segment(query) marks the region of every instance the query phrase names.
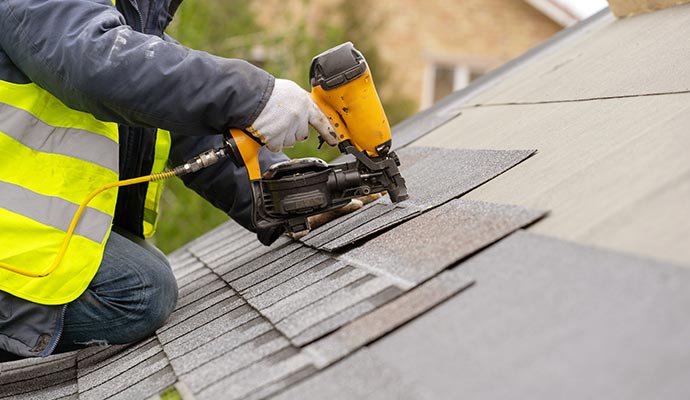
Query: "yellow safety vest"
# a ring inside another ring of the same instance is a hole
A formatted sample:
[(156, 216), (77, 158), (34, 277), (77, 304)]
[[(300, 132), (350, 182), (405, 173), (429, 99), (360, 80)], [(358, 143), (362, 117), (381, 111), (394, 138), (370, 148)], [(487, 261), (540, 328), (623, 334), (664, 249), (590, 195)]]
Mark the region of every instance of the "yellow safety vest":
[[(74, 214), (80, 203), (94, 190), (119, 179), (118, 124), (98, 120), (90, 114), (71, 109), (35, 83), (17, 84), (0, 80), (0, 193), (0, 262), (33, 272), (42, 271), (53, 262)], [(101, 263), (106, 242), (110, 234), (117, 198), (117, 188), (102, 193), (93, 199), (82, 216), (62, 261), (54, 271), (45, 277), (33, 278), (0, 268), (0, 289), (21, 298), (43, 304), (64, 304), (76, 299), (88, 286)], [(144, 205), (143, 234), (147, 238), (153, 235), (157, 227), (158, 209), (163, 182), (149, 182)], [(171, 144), (169, 131), (158, 129), (156, 138), (155, 157), (151, 173), (163, 172), (166, 166)]]
[[(0, 80), (0, 183), (0, 261), (30, 272), (42, 271), (53, 262), (74, 214), (81, 202), (94, 190), (119, 179), (118, 124), (99, 121), (90, 114), (71, 109), (34, 83), (16, 84)], [(82, 217), (62, 261), (56, 270), (44, 277), (33, 278), (0, 268), (0, 289), (19, 297), (42, 304), (64, 304), (77, 298), (88, 286), (100, 265), (106, 241), (110, 233), (117, 197), (117, 188), (99, 194), (89, 205)], [(148, 182), (142, 230), (146, 238), (153, 235), (157, 226), (158, 209), (163, 182)], [(165, 170), (171, 142), (169, 132), (158, 129), (156, 141), (155, 156), (151, 174)]]
[[(153, 236), (156, 230), (159, 213), (159, 205), (164, 182), (161, 180), (148, 182), (148, 187), (145, 198), (143, 224), (143, 232), (145, 239)], [(166, 169), (171, 145), (171, 137), (169, 131), (158, 129), (155, 144), (155, 156), (154, 161), (150, 174), (163, 172)]]
[[(0, 261), (30, 271), (40, 272), (53, 262), (71, 220), (79, 205), (92, 190), (119, 179), (118, 124), (99, 121), (90, 114), (71, 109), (34, 83), (18, 84), (0, 81), (0, 194)], [(62, 304), (74, 300), (86, 289), (100, 265), (105, 244), (110, 232), (117, 196), (117, 190), (109, 190), (96, 197), (90, 204), (79, 223), (62, 262), (54, 272), (45, 277), (32, 278), (0, 268), (0, 289), (22, 298), (42, 304)]]

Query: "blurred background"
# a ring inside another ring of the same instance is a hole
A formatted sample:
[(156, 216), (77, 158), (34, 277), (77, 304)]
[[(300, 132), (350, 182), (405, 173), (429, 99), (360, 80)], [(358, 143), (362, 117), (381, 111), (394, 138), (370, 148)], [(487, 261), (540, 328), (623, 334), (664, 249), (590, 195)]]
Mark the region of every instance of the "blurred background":
[[(184, 0), (167, 32), (184, 45), (220, 56), (245, 59), (279, 77), (293, 80), (309, 91), (308, 70), (312, 57), (342, 42), (351, 41), (363, 53), (369, 64), (391, 126), (462, 88), (485, 73), (516, 57), (563, 29), (606, 7), (606, 0), (402, 0), (373, 2), (368, 0)], [(161, 204), (161, 218), (154, 243), (167, 254), (227, 220), (227, 215), (210, 205), (176, 179), (167, 181)], [(340, 154), (328, 145), (317, 151), (317, 138), (313, 133), (309, 140), (285, 151), (291, 157), (317, 156), (328, 161)]]

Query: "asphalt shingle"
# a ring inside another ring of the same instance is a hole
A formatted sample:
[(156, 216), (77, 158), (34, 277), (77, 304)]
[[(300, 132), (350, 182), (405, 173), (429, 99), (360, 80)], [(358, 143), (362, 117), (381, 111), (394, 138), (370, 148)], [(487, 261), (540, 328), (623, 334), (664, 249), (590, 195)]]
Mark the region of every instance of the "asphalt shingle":
[(208, 285), (218, 281), (218, 277), (206, 270), (198, 279), (182, 287), (178, 286), (178, 298), (182, 299), (191, 294), (201, 289), (202, 290)]
[(319, 374), (305, 380), (274, 397), (273, 400), (348, 400), (352, 399), (367, 400), (409, 400), (432, 399), (424, 395), (424, 390), (417, 382), (413, 383), (403, 380), (397, 371), (379, 360), (364, 347), (347, 358), (328, 368)]
[(308, 377), (318, 372), (313, 366), (309, 365), (287, 375), (269, 384), (253, 390), (245, 396), (242, 397), (243, 400), (260, 400), (265, 399), (270, 396), (284, 390), (297, 382), (299, 382)]
[[(255, 285), (267, 280), (291, 267), (301, 264), (308, 258), (316, 255), (317, 251), (304, 246), (298, 246), (296, 250), (270, 263), (264, 265), (259, 268), (253, 270), (249, 273), (231, 281), (230, 284), (235, 291), (242, 292), (250, 288)], [(230, 279), (230, 273), (223, 278)]]
[(227, 283), (219, 279), (216, 279), (204, 286), (204, 290), (197, 290), (187, 294), (183, 297), (179, 297), (176, 306), (176, 310), (179, 310), (193, 303), (218, 291), (224, 291), (228, 287)]
[[(193, 301), (189, 302), (185, 301), (185, 305), (177, 307), (168, 319), (163, 329), (168, 329), (173, 326), (183, 322), (195, 315), (206, 310), (222, 301), (236, 297), (236, 293), (231, 290), (224, 284), (220, 288), (216, 289), (216, 285), (210, 285), (204, 290), (199, 290), (193, 293), (200, 293), (199, 297)], [(198, 297), (190, 295), (184, 299), (188, 299), (191, 297)], [(208, 293), (204, 296), (202, 295)]]
[(463, 258), (515, 231), (534, 222), (543, 216), (545, 212), (529, 210), (521, 207), (461, 200), (457, 199), (417, 217), (391, 230), (340, 256), (345, 262), (355, 261), (383, 274), (395, 276), (405, 281), (416, 284), (427, 279)]
[[(487, 150), (453, 150), (412, 147), (403, 149), (398, 152), (401, 162), (401, 172), (406, 181), (410, 198), (406, 201), (398, 204), (391, 204), (390, 200), (386, 197), (346, 217), (335, 220), (316, 229), (302, 239), (305, 244), (329, 251), (334, 251), (415, 216), (429, 209), (440, 205), (467, 192), (518, 164), (533, 154), (536, 150), (509, 150), (505, 151)], [(405, 165), (408, 156), (411, 161), (409, 166)]]
[[(293, 241), (286, 237), (282, 237), (270, 246), (264, 246), (248, 232), (244, 232), (248, 244), (238, 249), (230, 246), (221, 246), (217, 252), (212, 254), (203, 255), (199, 258), (210, 268), (219, 275), (223, 275), (248, 263), (262, 256), (266, 256), (270, 257), (271, 253), (291, 243)], [(233, 225), (237, 225), (236, 222), (230, 221), (226, 224)], [(225, 238), (218, 243), (224, 243)]]
[(230, 242), (235, 242), (235, 239), (245, 234), (246, 230), (239, 224), (234, 222), (221, 225), (203, 235), (203, 239), (199, 238), (186, 246), (186, 249), (193, 254), (202, 256), (208, 254), (213, 253), (217, 250), (219, 243)]
[(194, 290), (200, 287), (199, 282), (204, 276), (213, 274), (213, 272), (202, 264), (196, 264), (194, 270), (190, 270), (185, 274), (181, 276), (176, 276), (178, 288), (188, 290)]
[(10, 362), (0, 363), (0, 398), (23, 399), (42, 399), (71, 398), (76, 397), (77, 391), (77, 375), (76, 352), (52, 356), (46, 359), (27, 359)]
[[(300, 291), (313, 285), (339, 270), (343, 268), (344, 264), (328, 257), (324, 259), (316, 259), (311, 263), (302, 263), (299, 267), (295, 265), (295, 269), (302, 270), (301, 266), (310, 268), (298, 272), (293, 278), (289, 279), (275, 287), (268, 288), (263, 292), (259, 292), (253, 297), (249, 297), (248, 300), (253, 306), (260, 310), (264, 310), (281, 301), (300, 292)], [(311, 292), (307, 297), (313, 296)]]
[[(169, 335), (167, 330), (158, 334), (170, 358), (178, 357), (191, 351), (221, 336), (234, 328), (243, 324), (257, 317), (259, 314), (244, 302), (240, 300), (230, 305), (208, 310), (199, 314), (197, 318), (190, 318), (190, 320), (196, 320), (191, 324), (180, 324), (181, 329), (176, 330), (175, 334)], [(179, 332), (183, 333), (178, 335)]]
[[(79, 384), (80, 392), (85, 392), (95, 388), (137, 366), (144, 361), (160, 354), (162, 350), (159, 343), (154, 337), (146, 340), (128, 348), (121, 346), (114, 346), (110, 349), (115, 352), (116, 356), (112, 357), (110, 351), (100, 351), (92, 357), (86, 358), (80, 358), (79, 365)], [(96, 346), (95, 350), (100, 350)]]
[[(410, 169), (415, 171), (410, 188), (427, 194), (415, 197), (415, 202), (393, 205), (386, 199), (368, 206), (360, 213), (344, 216), (332, 228), (321, 231), (332, 235), (341, 229), (349, 231), (325, 244), (351, 242), (350, 237), (359, 237), (363, 216), (365, 232), (389, 226), (388, 221), (398, 221), (412, 214), (396, 212), (408, 207), (421, 216), (376, 238), (371, 243), (340, 256), (340, 261), (298, 242), (283, 239), (271, 247), (253, 248), (246, 252), (243, 246), (235, 245), (246, 241), (242, 234), (224, 235), (221, 228), (209, 238), (216, 243), (204, 247), (202, 243), (197, 244), (195, 257), (208, 263), (238, 295), (230, 297), (222, 286), (215, 295), (189, 302), (172, 316), (170, 324), (158, 332), (172, 360), (180, 357), (205, 344), (210, 346), (216, 338), (225, 335), (233, 336), (231, 330), (221, 326), (215, 319), (227, 320), (243, 316), (234, 323), (225, 322), (232, 327), (257, 317), (256, 313), (241, 304), (245, 301), (289, 340), (293, 345), (302, 346), (319, 339), (394, 299), (421, 282), (434, 276), (453, 263), (518, 228), (534, 221), (544, 214), (515, 207), (455, 201), (430, 212), (424, 212), (454, 197), (529, 156), (533, 151), (496, 152), (488, 151), (444, 151), (428, 148), (402, 150), (402, 157), (408, 157)], [(450, 183), (457, 182), (450, 190), (436, 181), (431, 190), (421, 182), (443, 165), (452, 164), (459, 166), (458, 179), (449, 179)], [(434, 225), (429, 237), (436, 239), (435, 246), (413, 237), (417, 228), (430, 223)], [(203, 268), (187, 274), (185, 281), (191, 282), (211, 274), (210, 269)], [(174, 331), (193, 331), (168, 346)], [(467, 230), (447, 235), (443, 234), (458, 225), (463, 225)], [(478, 165), (492, 172), (467, 172)], [(421, 256), (429, 262), (416, 265), (413, 258)], [(241, 309), (233, 311), (222, 306), (223, 301)], [(180, 327), (175, 326), (178, 320), (187, 324)], [(313, 235), (312, 240), (324, 237), (324, 235)], [(379, 211), (383, 207), (393, 207), (387, 211)], [(224, 230), (236, 232), (237, 227)], [(384, 250), (378, 249), (382, 242)]]
[[(177, 378), (173, 371), (169, 365), (165, 365), (165, 366), (145, 379), (137, 382), (128, 386), (124, 389), (108, 399), (119, 400), (142, 399), (153, 397), (159, 397), (160, 392), (161, 392), (175, 383)], [(80, 399), (86, 399), (86, 397), (80, 395)], [(160, 365), (164, 365), (163, 360)], [(94, 399), (103, 399), (94, 397)]]
[(169, 261), (173, 270), (174, 275), (178, 278), (182, 278), (187, 274), (196, 270), (203, 265), (198, 259), (188, 252), (180, 253), (182, 252), (177, 252), (177, 256), (173, 258), (168, 258)]
[(321, 299), (366, 276), (366, 272), (356, 268), (348, 266), (343, 263), (339, 263), (337, 270), (311, 285), (290, 295), (266, 308), (261, 310), (262, 314), (275, 323), (281, 321), (301, 309)]
[(21, 400), (53, 400), (58, 399), (63, 400), (70, 400), (79, 398), (76, 380), (74, 376), (75, 370), (60, 372), (48, 376), (40, 377), (41, 381), (46, 381), (45, 386), (38, 387), (34, 384), (27, 386), (10, 385), (0, 390), (0, 398), (4, 399)]
[[(171, 359), (171, 364), (178, 375), (184, 375), (203, 365), (223, 356), (223, 355), (240, 347), (248, 343), (256, 345), (259, 341), (259, 337), (273, 330), (273, 326), (263, 318), (257, 317), (232, 329), (216, 338), (194, 349), (193, 351)], [(283, 342), (287, 345), (287, 340)]]
[(308, 257), (296, 264), (294, 264), (287, 269), (261, 282), (256, 283), (242, 292), (242, 295), (252, 303), (257, 308), (262, 309), (295, 292), (315, 282), (325, 276), (324, 274), (329, 274), (329, 267), (338, 262), (328, 255), (319, 252)]
[[(215, 261), (226, 256), (237, 252), (246, 253), (250, 250), (265, 248), (257, 240), (255, 235), (248, 234), (245, 230), (232, 236), (222, 236), (215, 238), (212, 244), (201, 249), (190, 249), (193, 253), (197, 257), (210, 265), (219, 265)], [(235, 225), (239, 227), (239, 224), (232, 222), (225, 225)]]
[(158, 340), (154, 337), (135, 346), (121, 356), (109, 357), (95, 360), (84, 358), (83, 364), (79, 362), (78, 379), (79, 399), (99, 399), (110, 398), (114, 399), (145, 398), (155, 395), (167, 387), (175, 383), (177, 379), (164, 352)]
[[(190, 371), (185, 370), (180, 373), (180, 380), (188, 386), (192, 392), (197, 393), (214, 384), (218, 386), (229, 377), (241, 370), (258, 362), (263, 359), (286, 349), (290, 348), (290, 342), (274, 329), (258, 335), (245, 343), (229, 343), (235, 337), (231, 336), (220, 339), (226, 342), (218, 346), (217, 351), (212, 358), (196, 360), (196, 368)], [(216, 345), (210, 342), (211, 347)]]
[[(302, 247), (299, 243), (294, 243), (290, 242), (281, 246), (273, 247), (262, 246), (261, 250), (256, 254), (252, 254), (252, 258), (240, 259), (234, 262), (233, 261), (227, 262), (225, 264), (213, 269), (227, 282), (231, 282), (255, 271), (270, 263), (277, 261)], [(243, 251), (236, 252), (242, 254)]]
[(311, 359), (303, 353), (293, 349), (289, 348), (282, 351), (240, 370), (236, 373), (225, 378), (221, 381), (211, 385), (195, 395), (199, 400), (224, 398), (229, 400), (234, 399), (239, 399), (261, 393), (267, 395), (264, 389), (271, 388), (276, 391), (294, 380), (294, 375), (302, 377), (316, 371)]
[[(408, 202), (424, 209), (428, 209), (460, 196), (520, 163), (535, 153), (537, 150), (487, 150), (443, 149), (438, 148), (417, 161), (408, 168), (401, 167), (407, 184), (410, 197)], [(407, 154), (416, 152), (417, 147), (401, 149), (398, 153), (403, 163)], [(429, 152), (424, 148), (422, 152)]]
[(389, 286), (374, 295), (366, 298), (348, 307), (334, 313), (332, 309), (328, 314), (321, 315), (319, 319), (310, 326), (306, 328), (301, 328), (302, 330), (292, 338), (292, 342), (297, 345), (302, 346), (315, 340), (343, 326), (347, 323), (356, 319), (372, 311), (402, 294), (405, 291), (395, 286)]
[(382, 230), (420, 214), (422, 210), (417, 206), (409, 204), (391, 204), (387, 198), (364, 209), (359, 213), (353, 213), (352, 217), (342, 221), (336, 220), (337, 222), (323, 231), (315, 230), (315, 236), (311, 237), (305, 237), (304, 242), (311, 246), (328, 251), (335, 251), (358, 240), (374, 234)]
[(304, 307), (276, 323), (276, 328), (290, 338), (294, 338), (306, 330), (318, 324), (324, 320), (349, 308), (393, 286), (391, 282), (384, 278), (378, 277), (371, 275), (367, 275), (337, 290), (330, 295)]
[(451, 272), (444, 272), (371, 312), (348, 324), (331, 334), (305, 347), (305, 351), (313, 354), (319, 367), (323, 367), (341, 359), (351, 353), (400, 326), (461, 291), (470, 287), (475, 282), (470, 278)]
[(425, 382), (436, 398), (446, 397), (450, 393), (461, 393), (470, 398), (623, 398), (627, 399), (684, 398), (690, 393), (690, 347), (687, 339), (690, 335), (687, 312), (690, 307), (690, 268), (568, 242), (545, 236), (519, 231), (469, 259), (448, 273), (474, 277), (478, 283), (465, 293), (455, 297), (397, 331), (371, 345), (370, 350), (384, 363), (395, 366), (402, 374), (402, 378)]

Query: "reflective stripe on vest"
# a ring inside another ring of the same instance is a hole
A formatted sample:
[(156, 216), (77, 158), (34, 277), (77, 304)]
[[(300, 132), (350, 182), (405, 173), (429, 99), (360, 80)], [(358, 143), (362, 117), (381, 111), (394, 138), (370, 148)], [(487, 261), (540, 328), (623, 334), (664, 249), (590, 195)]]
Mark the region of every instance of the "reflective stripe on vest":
[[(90, 114), (70, 109), (49, 93), (33, 83), (19, 84), (0, 81), (0, 203), (0, 261), (28, 271), (41, 271), (52, 263), (78, 205), (94, 190), (104, 185), (118, 180), (118, 130), (116, 124), (99, 121)], [(74, 300), (86, 289), (99, 267), (110, 230), (117, 197), (117, 190), (109, 190), (96, 197), (89, 205), (79, 223), (62, 262), (54, 272), (43, 278), (31, 278), (0, 268), (0, 289), (19, 297), (42, 304), (62, 304)]]
[[(153, 236), (156, 230), (159, 211), (159, 205), (164, 183), (163, 181), (149, 182), (144, 205), (143, 233), (146, 238)], [(151, 173), (159, 173), (164, 171), (167, 165), (171, 144), (171, 139), (169, 131), (158, 129), (156, 134), (155, 149), (155, 156), (152, 168)]]

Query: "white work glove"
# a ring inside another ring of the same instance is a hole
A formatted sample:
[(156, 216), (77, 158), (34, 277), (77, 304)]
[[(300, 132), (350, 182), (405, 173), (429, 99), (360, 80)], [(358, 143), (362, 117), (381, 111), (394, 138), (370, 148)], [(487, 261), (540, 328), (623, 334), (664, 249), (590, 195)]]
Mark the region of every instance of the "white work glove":
[(291, 147), (298, 141), (306, 140), (309, 133), (309, 123), (313, 126), (328, 145), (334, 146), (338, 144), (337, 135), (325, 116), (314, 102), (308, 93), (293, 81), (282, 79), (275, 79), (274, 89), (264, 108), (252, 125), (245, 129), (264, 143), (268, 149), (274, 152), (278, 152), (284, 147)]

